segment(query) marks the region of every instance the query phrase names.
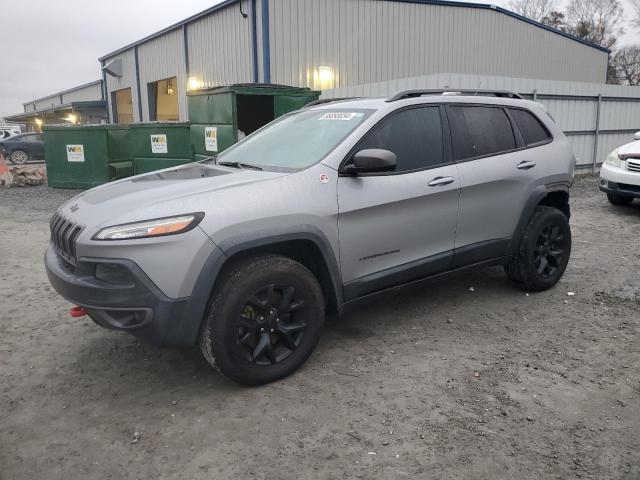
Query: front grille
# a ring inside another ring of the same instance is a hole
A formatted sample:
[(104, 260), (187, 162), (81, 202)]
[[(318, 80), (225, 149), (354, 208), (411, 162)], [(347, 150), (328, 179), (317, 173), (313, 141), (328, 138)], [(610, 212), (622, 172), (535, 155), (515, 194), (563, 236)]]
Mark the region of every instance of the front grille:
[(59, 255), (68, 262), (74, 265), (76, 264), (76, 241), (79, 234), (82, 230), (82, 227), (72, 222), (56, 212), (50, 221), (51, 241)]
[(632, 172), (636, 172), (640, 173), (640, 160), (637, 160), (627, 159), (626, 164), (627, 162), (627, 170)]

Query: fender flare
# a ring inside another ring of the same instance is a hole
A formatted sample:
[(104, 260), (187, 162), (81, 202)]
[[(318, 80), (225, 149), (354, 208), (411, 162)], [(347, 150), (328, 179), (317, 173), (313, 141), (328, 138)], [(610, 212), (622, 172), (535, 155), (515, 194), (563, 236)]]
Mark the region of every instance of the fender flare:
[(523, 209), (515, 230), (507, 249), (507, 255), (514, 255), (518, 247), (522, 235), (526, 226), (539, 203), (551, 192), (558, 191), (569, 192), (569, 185), (565, 183), (557, 183), (555, 184), (541, 185), (535, 188), (531, 193)]
[(318, 249), (321, 254), (331, 281), (335, 297), (335, 301), (338, 307), (343, 304), (343, 293), (339, 266), (330, 243), (322, 231), (313, 225), (302, 225), (296, 227), (278, 230), (252, 232), (248, 235), (232, 236), (219, 243), (204, 263), (197, 279), (186, 309), (180, 321), (175, 322), (175, 329), (167, 333), (167, 343), (189, 346), (194, 345), (197, 340), (202, 321), (206, 312), (215, 283), (223, 267), (230, 258), (239, 253), (253, 249), (290, 241), (300, 240), (311, 241)]

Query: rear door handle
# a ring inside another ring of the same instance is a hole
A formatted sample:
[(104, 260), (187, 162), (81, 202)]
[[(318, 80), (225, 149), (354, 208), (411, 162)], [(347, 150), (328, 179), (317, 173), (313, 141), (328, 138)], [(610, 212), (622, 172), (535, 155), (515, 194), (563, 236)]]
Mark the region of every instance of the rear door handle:
[(536, 163), (532, 161), (522, 161), (515, 167), (522, 170), (527, 170), (532, 168), (536, 166)]
[(449, 177), (437, 177), (428, 183), (428, 186), (442, 186), (450, 184), (454, 182), (456, 180), (452, 177), (448, 176)]

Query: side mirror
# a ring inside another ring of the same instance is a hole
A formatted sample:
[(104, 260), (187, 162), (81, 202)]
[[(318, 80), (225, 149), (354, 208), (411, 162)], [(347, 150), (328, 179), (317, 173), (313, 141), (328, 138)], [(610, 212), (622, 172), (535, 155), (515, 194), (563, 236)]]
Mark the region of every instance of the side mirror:
[(634, 139), (636, 140), (640, 140), (640, 131), (636, 132), (634, 135)]
[(371, 173), (385, 172), (395, 170), (397, 161), (396, 155), (392, 151), (381, 149), (366, 149), (358, 152), (354, 155), (351, 162), (345, 166), (343, 171), (348, 174)]

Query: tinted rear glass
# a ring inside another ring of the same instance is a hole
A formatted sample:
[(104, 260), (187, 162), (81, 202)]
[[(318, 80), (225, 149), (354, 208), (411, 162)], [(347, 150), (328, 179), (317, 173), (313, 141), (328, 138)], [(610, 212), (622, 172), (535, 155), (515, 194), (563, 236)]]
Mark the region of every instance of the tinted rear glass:
[(509, 109), (515, 121), (523, 136), (525, 142), (527, 146), (534, 146), (537, 144), (545, 143), (550, 140), (551, 136), (546, 129), (536, 117), (528, 111), (516, 109)]
[(384, 149), (393, 152), (397, 158), (396, 172), (415, 170), (439, 165), (444, 163), (443, 137), (441, 120), (439, 107), (420, 107), (401, 111), (386, 118), (376, 125), (358, 146), (358, 150), (371, 149)]
[(515, 149), (516, 143), (510, 120), (502, 108), (477, 106), (450, 106), (448, 110), (455, 159), (460, 160), (487, 155), (493, 155)]

